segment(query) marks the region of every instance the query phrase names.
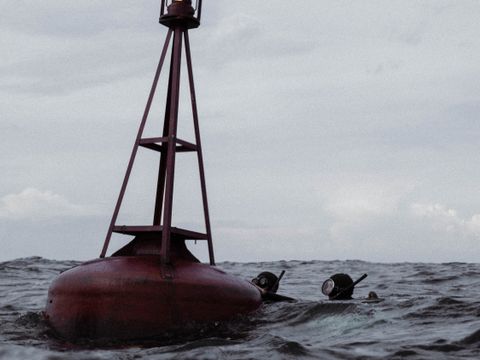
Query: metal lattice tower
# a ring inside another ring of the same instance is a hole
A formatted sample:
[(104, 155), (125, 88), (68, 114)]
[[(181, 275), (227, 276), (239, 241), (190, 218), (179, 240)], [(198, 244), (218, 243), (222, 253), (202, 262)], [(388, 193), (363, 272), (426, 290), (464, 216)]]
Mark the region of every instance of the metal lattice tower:
[[(195, 8), (190, 0), (161, 0), (160, 23), (169, 28), (149, 95), (118, 198), (100, 257), (105, 257), (113, 233), (118, 233), (137, 236), (147, 236), (161, 242), (160, 254), (162, 263), (170, 263), (170, 249), (172, 241), (191, 239), (196, 240), (206, 240), (208, 244), (209, 259), (211, 265), (215, 265), (210, 223), (199, 124), (192, 67), (189, 37), (189, 29), (197, 28), (200, 24), (202, 0), (197, 0)], [(120, 226), (116, 223), (139, 146), (159, 152), (160, 158), (154, 214), (152, 225)], [(201, 233), (172, 226), (172, 217), (176, 152), (196, 152), (197, 156), (201, 189), (206, 233)], [(169, 73), (168, 88), (162, 137), (144, 138), (143, 134), (164, 62), (171, 44), (171, 59)], [(185, 53), (187, 68), (195, 137), (195, 143), (191, 143), (178, 138), (177, 133), (182, 49)]]

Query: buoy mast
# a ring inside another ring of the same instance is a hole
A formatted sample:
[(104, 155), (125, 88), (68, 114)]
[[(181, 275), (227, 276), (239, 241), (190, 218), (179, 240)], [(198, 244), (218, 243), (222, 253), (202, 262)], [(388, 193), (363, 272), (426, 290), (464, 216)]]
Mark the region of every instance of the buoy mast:
[[(117, 201), (100, 256), (105, 258), (113, 232), (124, 234), (153, 241), (160, 242), (159, 248), (162, 263), (169, 264), (171, 255), (171, 243), (177, 239), (206, 240), (208, 245), (209, 259), (211, 266), (215, 264), (207, 197), (204, 166), (192, 66), (189, 36), (189, 30), (200, 26), (202, 0), (197, 0), (194, 7), (191, 0), (162, 0), (161, 5), (159, 22), (169, 28), (147, 102)], [(129, 226), (116, 224), (116, 223), (139, 146), (145, 148), (159, 152), (160, 158), (155, 205), (152, 225), (139, 225)], [(172, 216), (174, 193), (175, 165), (177, 152), (196, 152), (197, 156), (202, 197), (205, 226), (205, 234), (172, 226)], [(143, 133), (154, 97), (160, 75), (173, 34), (173, 38), (167, 96), (163, 129), (162, 137), (143, 138)], [(177, 138), (181, 65), (182, 49), (185, 50), (195, 137), (195, 144)]]

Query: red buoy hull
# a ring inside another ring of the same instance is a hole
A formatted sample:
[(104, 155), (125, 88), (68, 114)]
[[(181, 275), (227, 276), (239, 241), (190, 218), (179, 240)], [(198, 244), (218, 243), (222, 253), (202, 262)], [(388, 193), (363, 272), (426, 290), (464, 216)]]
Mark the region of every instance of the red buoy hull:
[(191, 323), (205, 323), (230, 319), (239, 314), (246, 314), (258, 308), (261, 303), (261, 295), (258, 289), (248, 281), (239, 279), (211, 266), (186, 260), (178, 260), (170, 265), (161, 265), (159, 256), (127, 256), (105, 258), (84, 263), (61, 274), (50, 286), (45, 314), (49, 323), (60, 336), (70, 339), (86, 338), (95, 339), (135, 339), (159, 336), (170, 330), (180, 329)]

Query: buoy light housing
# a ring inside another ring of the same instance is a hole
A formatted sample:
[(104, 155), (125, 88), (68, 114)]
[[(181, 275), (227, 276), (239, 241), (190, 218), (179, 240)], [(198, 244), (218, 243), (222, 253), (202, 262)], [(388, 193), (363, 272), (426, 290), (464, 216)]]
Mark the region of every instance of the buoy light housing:
[(191, 0), (162, 0), (161, 5), (159, 22), (164, 25), (171, 28), (180, 26), (186, 29), (197, 28), (200, 24), (202, 4), (202, 0), (196, 0), (194, 5)]

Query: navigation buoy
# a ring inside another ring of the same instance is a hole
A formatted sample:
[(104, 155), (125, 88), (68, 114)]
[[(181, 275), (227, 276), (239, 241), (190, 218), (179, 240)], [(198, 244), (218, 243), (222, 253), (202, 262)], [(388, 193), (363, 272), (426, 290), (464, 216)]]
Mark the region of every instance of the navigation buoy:
[[(191, 324), (225, 320), (257, 309), (262, 301), (261, 289), (250, 282), (227, 274), (215, 266), (198, 117), (189, 40), (189, 30), (200, 26), (202, 0), (198, 0), (194, 7), (191, 0), (161, 0), (160, 23), (168, 27), (168, 31), (145, 110), (140, 125), (125, 176), (99, 259), (84, 263), (60, 274), (51, 284), (48, 294), (45, 316), (52, 328), (62, 337), (70, 339), (86, 338), (95, 339), (134, 339), (153, 337)], [(139, 147), (159, 152), (160, 163), (152, 225), (117, 225), (117, 219), (132, 169)], [(206, 232), (202, 233), (172, 226), (172, 215), (176, 153), (193, 152), (197, 155)], [(163, 133), (160, 137), (144, 138), (143, 133), (160, 75), (173, 36)], [(183, 48), (185, 52), (195, 137), (194, 143), (177, 138), (181, 60)], [(201, 264), (184, 244), (189, 240), (205, 240), (208, 246), (209, 264)], [(106, 257), (112, 233), (134, 236), (133, 240), (110, 256)]]

